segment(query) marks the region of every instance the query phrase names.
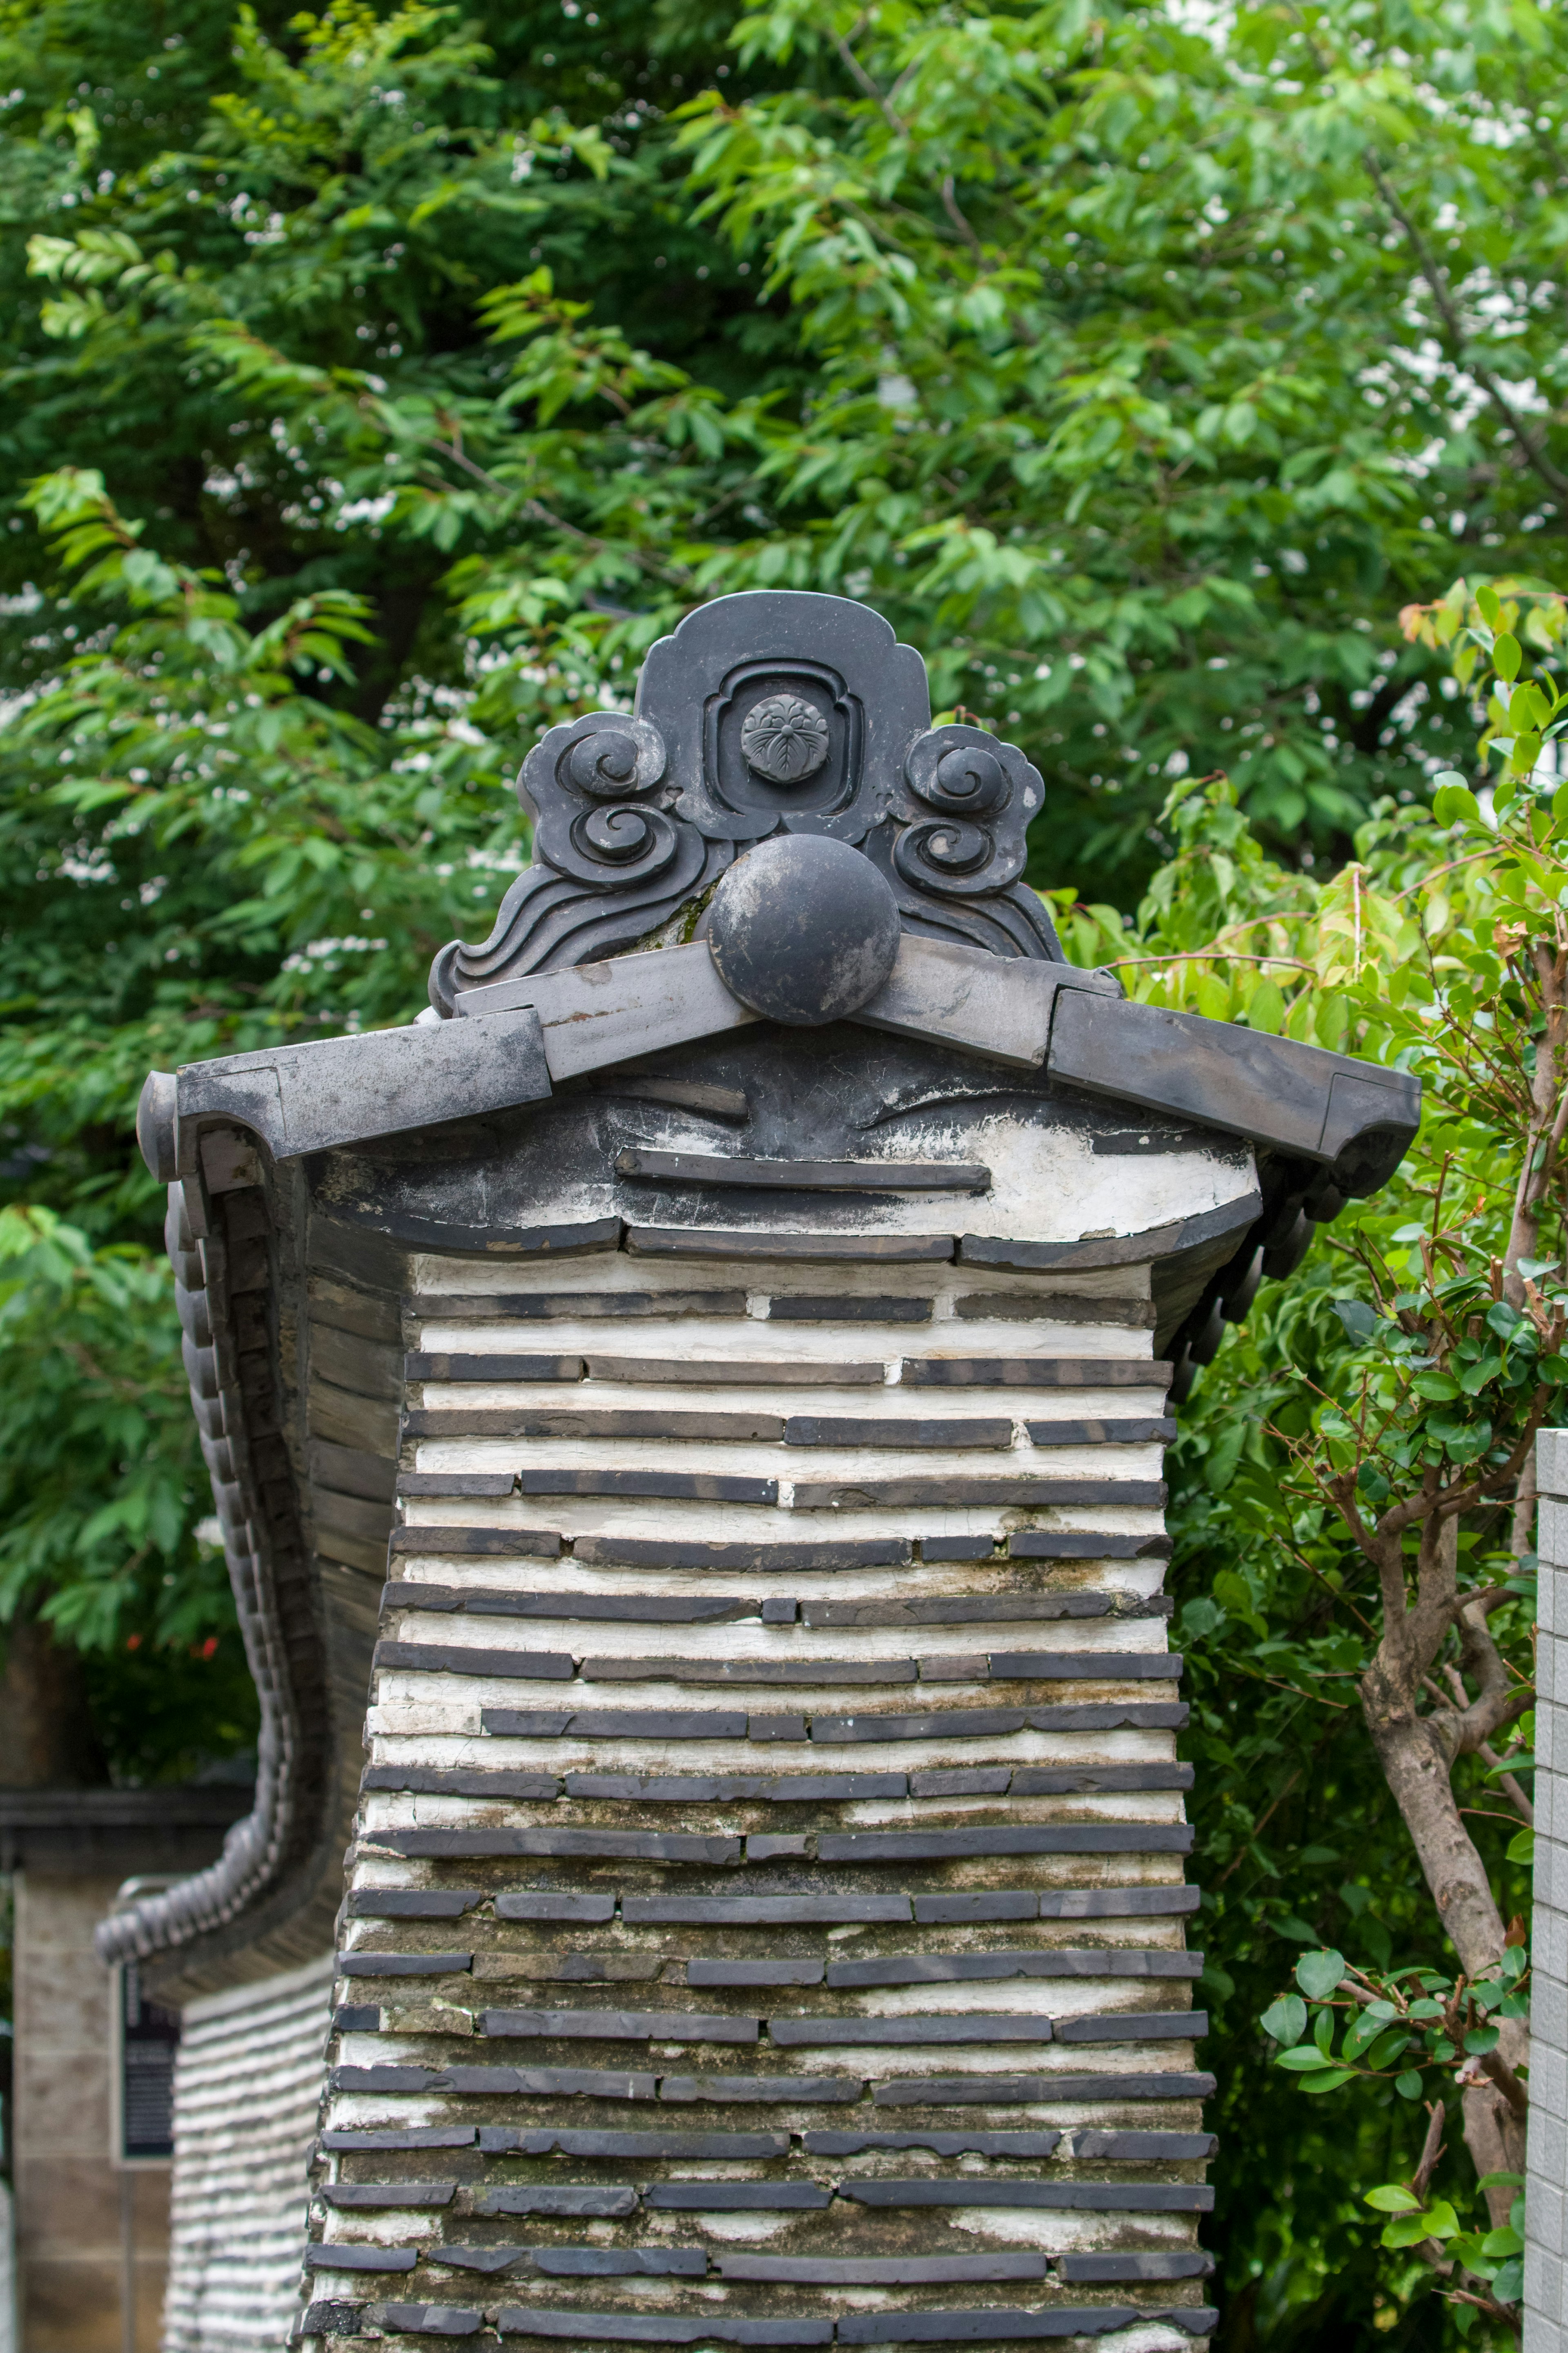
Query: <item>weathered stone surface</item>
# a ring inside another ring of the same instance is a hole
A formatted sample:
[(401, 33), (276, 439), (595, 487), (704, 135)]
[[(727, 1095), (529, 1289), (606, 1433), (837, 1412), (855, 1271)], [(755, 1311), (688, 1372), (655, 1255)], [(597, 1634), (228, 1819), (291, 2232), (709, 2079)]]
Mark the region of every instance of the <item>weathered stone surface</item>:
[(854, 1893), (824, 1896), (804, 1894), (783, 1896), (689, 1897), (625, 1897), (621, 1913), (628, 1925), (789, 1926), (797, 1922), (805, 1925), (856, 1925), (880, 1922), (907, 1922), (911, 1916), (911, 1900), (908, 1894)]
[(1188, 1710), (1182, 1704), (1157, 1702), (1016, 1708), (950, 1709), (916, 1715), (881, 1714), (847, 1717), (813, 1715), (810, 1734), (814, 1742), (952, 1738), (990, 1740), (1024, 1731), (1089, 1730), (1121, 1728), (1179, 1728), (1186, 1724)]
[(456, 2182), (399, 2181), (385, 2183), (342, 2182), (324, 2187), (319, 2193), (329, 2205), (342, 2211), (392, 2209), (436, 2209), (449, 2205), (456, 2193)]
[(644, 2204), (650, 2210), (726, 2212), (757, 2211), (818, 2211), (832, 2205), (832, 2193), (813, 2184), (795, 2182), (665, 2182), (650, 2186), (644, 2193)]
[(845, 2180), (839, 2193), (855, 2202), (875, 2207), (962, 2207), (988, 2206), (1086, 2211), (1130, 2211), (1153, 2212), (1211, 2211), (1214, 2192), (1204, 2185), (1186, 2183), (1105, 2184), (1081, 2181), (1036, 2182), (1013, 2180)]
[(897, 1956), (829, 1963), (826, 1981), (834, 1987), (1003, 1980), (1017, 1978), (1046, 1978), (1107, 1976), (1197, 1976), (1203, 1957), (1185, 1953), (1131, 1952), (1120, 1948), (1076, 1951), (1045, 1948), (1014, 1951)]
[(610, 2010), (492, 2010), (482, 2012), (481, 2028), (488, 2036), (570, 2040), (672, 2040), (755, 2044), (760, 2031), (756, 2020), (696, 2012)]
[(494, 1897), (494, 1910), (498, 1919), (531, 1919), (589, 1923), (613, 1920), (616, 1907), (614, 1895), (520, 1892), (501, 1892)]
[(1098, 2306), (1077, 2308), (1064, 2306), (1029, 2311), (994, 2306), (964, 2310), (902, 2312), (894, 2316), (848, 2316), (837, 2324), (837, 2340), (840, 2344), (912, 2343), (964, 2343), (1039, 2338), (1089, 2337), (1116, 2333), (1147, 2316), (1130, 2307)]
[(499, 1828), (469, 1831), (390, 1831), (378, 1833), (374, 1842), (384, 1850), (411, 1857), (531, 1856), (584, 1860), (622, 1860), (729, 1865), (742, 1862), (741, 1839), (668, 1833), (556, 1829), (516, 1830)]
[(505, 1527), (459, 1527), (432, 1523), (395, 1527), (392, 1532), (390, 1547), (393, 1556), (422, 1558), (489, 1556), (556, 1558), (562, 1551), (562, 1537), (554, 1531)]
[(1204, 2099), (1215, 2089), (1213, 2075), (1172, 2070), (1153, 2073), (1068, 2073), (907, 2077), (874, 2087), (873, 2098), (878, 2105), (916, 2105), (924, 2106), (967, 2103), (1004, 2105), (1055, 2101), (1102, 2105), (1112, 2101)]
[(510, 2214), (574, 2217), (620, 2218), (635, 2212), (638, 2202), (637, 2191), (633, 2188), (558, 2185), (496, 2188), (483, 2191), (475, 2201), (475, 2211), (487, 2215)]
[(348, 1978), (395, 1978), (468, 1972), (472, 1963), (471, 1952), (424, 1953), (370, 1952), (358, 1950), (339, 1956), (337, 1965), (339, 1975)]
[(616, 2158), (640, 2163), (673, 2159), (726, 2159), (771, 2158), (788, 2156), (791, 2141), (787, 2132), (661, 2130), (658, 2131), (561, 2130), (486, 2126), (479, 2129), (479, 2144), (486, 2153)]
[(942, 2131), (932, 2128), (925, 2131), (888, 2132), (871, 2131), (806, 2131), (802, 2139), (807, 2153), (830, 2157), (858, 2155), (870, 2151), (927, 2150), (943, 2157), (969, 2155), (1011, 2158), (1047, 2158), (1055, 2152), (1065, 2137), (1059, 2130), (1025, 2132)]
[(458, 1918), (484, 1902), (484, 1891), (470, 1889), (427, 1889), (378, 1886), (373, 1883), (362, 1883), (351, 1892), (347, 1905), (350, 1916), (403, 1918)]
[(416, 2335), (467, 2336), (477, 2333), (483, 2325), (483, 2315), (478, 2308), (426, 2304), (383, 2303), (372, 2307), (372, 2323), (378, 2330)]
[(1160, 1852), (1184, 1853), (1191, 1850), (1192, 1832), (1186, 1825), (1107, 1822), (1093, 1825), (1068, 1823), (1047, 1827), (1015, 1828), (1007, 1825), (949, 1831), (821, 1834), (816, 1843), (818, 1858), (825, 1862), (873, 1863), (1062, 1853)]
[(440, 2147), (466, 2147), (474, 2145), (477, 2131), (473, 2126), (374, 2128), (329, 2127), (319, 2136), (322, 2149), (383, 2151)]
[(996, 2253), (962, 2256), (901, 2256), (856, 2259), (721, 2254), (717, 2266), (725, 2280), (752, 2281), (805, 2285), (921, 2285), (941, 2283), (977, 2283), (1023, 2279), (1044, 2281), (1048, 2274), (1045, 2255)]
[(536, 2307), (502, 2306), (497, 2317), (500, 2334), (581, 2340), (695, 2346), (707, 2342), (742, 2345), (825, 2346), (834, 2343), (834, 2322), (810, 2318), (750, 2319), (710, 2310), (693, 2319), (603, 2308), (553, 2312)]
[(571, 1653), (547, 1652), (383, 1641), (377, 1643), (374, 1663), (377, 1672), (399, 1672), (437, 1673), (527, 1680), (571, 1681), (575, 1670)]
[(417, 2250), (412, 2247), (344, 2244), (316, 2245), (308, 2249), (306, 2258), (309, 2268), (317, 2272), (402, 2272), (413, 2270), (417, 2260)]
[(534, 2266), (546, 2277), (704, 2277), (707, 2271), (707, 2256), (703, 2249), (669, 2249), (651, 2248), (619, 2250), (584, 2247), (578, 2248), (536, 2248), (530, 2251)]
[(1053, 2040), (1053, 2021), (1047, 2016), (1019, 2013), (989, 2014), (968, 2010), (943, 2016), (770, 2018), (768, 2021), (769, 2039), (779, 2047), (840, 2045), (915, 2046), (1006, 2042), (1045, 2043)]
[(717, 2073), (670, 2075), (660, 2078), (659, 2097), (666, 2102), (754, 2104), (826, 2105), (858, 2104), (865, 2094), (865, 2082), (860, 2075), (780, 2073), (776, 2074), (747, 2076)]
[(1034, 1388), (1166, 1388), (1172, 1377), (1170, 1366), (1141, 1357), (1026, 1356), (943, 1356), (905, 1358), (900, 1371), (904, 1387), (980, 1387), (1011, 1390)]

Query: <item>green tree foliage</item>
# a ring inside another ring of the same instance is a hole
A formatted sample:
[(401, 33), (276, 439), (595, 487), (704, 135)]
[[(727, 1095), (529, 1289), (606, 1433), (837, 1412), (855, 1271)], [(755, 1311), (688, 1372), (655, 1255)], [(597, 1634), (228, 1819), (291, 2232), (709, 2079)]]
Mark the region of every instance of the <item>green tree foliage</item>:
[[(1421, 2114), (1384, 2079), (1299, 2095), (1259, 2028), (1299, 1953), (1339, 1952), (1365, 1988), (1406, 1967), (1455, 1981), (1357, 1701), (1393, 1592), (1358, 1533), (1436, 1483), (1457, 1496), (1454, 1598), (1501, 1586), (1510, 1470), (1560, 1342), (1555, 1173), (1523, 1249), (1494, 1176), (1530, 1129), (1550, 807), (1472, 807), (1475, 679), (1499, 681), (1490, 728), (1518, 768), (1557, 712), (1550, 676), (1514, 711), (1527, 640), (1447, 583), (1563, 577), (1562, 46), (1537, 0), (1193, 12), (797, 0), (752, 14), (681, 0), (496, 9), (343, 5), (316, 16), (205, 0), (1, 4), (0, 489), (0, 1419), (7, 1432), (4, 1608), (44, 1610), (90, 1653), (94, 1713), (121, 1773), (179, 1771), (245, 1731), (153, 1240), (160, 1207), (128, 1148), (131, 1106), (148, 1065), (408, 1017), (442, 940), (478, 935), (528, 849), (508, 781), (540, 726), (624, 696), (647, 644), (704, 596), (781, 583), (865, 596), (928, 656), (939, 697), (1026, 745), (1051, 790), (1034, 863), (1084, 962), (1117, 961), (1138, 995), (1423, 1067), (1439, 1108), (1403, 1188), (1344, 1220), (1206, 1373), (1179, 1451), (1179, 1596), (1193, 1680), (1224, 2169), (1216, 2223), (1230, 2348), (1438, 2342), (1425, 2242), (1380, 2249), (1363, 2190), (1446, 2200), (1474, 2242), (1475, 2166), (1420, 2150)], [(1500, 1919), (1523, 1903), (1504, 1758), (1456, 1750), (1453, 1782)], [(1520, 1663), (1529, 1602), (1511, 1589), (1431, 1657), (1439, 1694), (1490, 1644), (1505, 1683)], [(1518, 1052), (1505, 1073), (1464, 1052), (1495, 1008)], [(1428, 776), (1445, 760), (1469, 778), (1430, 810)]]
[(57, 1639), (86, 1653), (84, 1681), (100, 1744), (126, 1778), (189, 1778), (254, 1739), (258, 1710), (236, 1632), (223, 1552), (201, 1519), (209, 1507), (174, 1314), (171, 1270), (136, 1241), (95, 1246), (82, 1230), (45, 1207), (0, 1208), (0, 1624), (40, 1616)]
[[(1137, 935), (1114, 939), (1137, 994), (1300, 1036), (1317, 1035), (1421, 1073), (1427, 1091), (1423, 1133), (1393, 1186), (1345, 1212), (1290, 1282), (1266, 1290), (1207, 1375), (1178, 1449), (1180, 1631), (1190, 1647), (1211, 1966), (1229, 2102), (1270, 2062), (1311, 2101), (1353, 2102), (1354, 2165), (1309, 2114), (1281, 2124), (1280, 2161), (1294, 2177), (1290, 2232), (1320, 2243), (1295, 2264), (1282, 2231), (1279, 2279), (1258, 2273), (1258, 2302), (1281, 2327), (1364, 2196), (1381, 2216), (1388, 2313), (1436, 2282), (1458, 2332), (1511, 2330), (1521, 2278), (1518, 2214), (1529, 2051), (1521, 1915), (1527, 1910), (1534, 1599), (1530, 1451), (1537, 1428), (1564, 1419), (1568, 1285), (1564, 1281), (1568, 801), (1552, 754), (1565, 727), (1563, 599), (1460, 586), (1405, 626), (1452, 659), (1481, 720), (1481, 759), (1441, 781), (1431, 810), (1379, 809), (1357, 837), (1357, 859), (1324, 885), (1273, 867), (1240, 828), (1228, 786), (1191, 791), (1174, 815), (1187, 840), (1146, 899)], [(1067, 917), (1079, 954), (1107, 945), (1102, 919), (1084, 909)], [(1335, 2314), (1340, 2290), (1325, 2270), (1315, 2303)]]

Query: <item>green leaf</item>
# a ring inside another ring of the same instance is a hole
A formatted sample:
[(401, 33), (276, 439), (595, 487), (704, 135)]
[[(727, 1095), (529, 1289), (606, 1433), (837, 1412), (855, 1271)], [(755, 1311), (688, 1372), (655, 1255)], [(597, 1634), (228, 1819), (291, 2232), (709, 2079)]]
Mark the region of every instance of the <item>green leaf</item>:
[(1490, 2280), (1497, 2268), (1483, 2253), (1481, 2235), (1475, 2232), (1463, 2232), (1447, 2242), (1447, 2253), (1456, 2262), (1481, 2280)]
[(1401, 2031), (1393, 2031), (1377, 2036), (1364, 2052), (1367, 2066), (1379, 2071), (1385, 2069), (1410, 2047), (1413, 2038)]
[(1380, 2242), (1385, 2249), (1397, 2250), (1415, 2245), (1430, 2235), (1425, 2213), (1398, 2218), (1387, 2224), (1381, 2234)]
[(1275, 2064), (1292, 2073), (1308, 2073), (1321, 2071), (1324, 2068), (1326, 2054), (1315, 2042), (1305, 2042), (1294, 2047), (1281, 2050), (1276, 2054)]
[(1526, 1827), (1515, 1833), (1509, 1842), (1506, 1851), (1507, 1859), (1510, 1862), (1532, 1865), (1534, 1857), (1534, 1833), (1531, 1828)]
[(1434, 795), (1433, 812), (1436, 824), (1446, 828), (1462, 821), (1479, 822), (1480, 812), (1476, 795), (1460, 780), (1441, 785)]
[(1310, 2000), (1322, 2000), (1337, 1989), (1345, 1972), (1344, 1959), (1341, 1953), (1331, 1947), (1302, 1955), (1296, 1967), (1295, 1975), (1299, 1987)]
[(1258, 983), (1247, 1001), (1247, 1025), (1253, 1029), (1278, 1036), (1283, 1028), (1286, 1009), (1282, 992), (1273, 980), (1266, 978)]
[(1357, 2079), (1355, 2070), (1337, 2068), (1328, 2071), (1300, 2075), (1298, 2089), (1317, 2095), (1331, 2093)]
[(1266, 2032), (1287, 2049), (1299, 2043), (1305, 2033), (1308, 2017), (1306, 2006), (1298, 1995), (1290, 1994), (1280, 1998), (1263, 2013), (1260, 2021)]
[(1512, 681), (1518, 675), (1521, 659), (1521, 649), (1518, 639), (1506, 630), (1496, 637), (1492, 649), (1493, 665), (1500, 676), (1507, 681)]
[[(1248, 1433), (1245, 1424), (1238, 1420), (1218, 1432), (1211, 1447), (1205, 1464), (1206, 1482), (1215, 1494), (1225, 1493), (1234, 1478), (1245, 1441)], [(1216, 1577), (1215, 1589), (1219, 1599), (1229, 1605)], [(1243, 1583), (1240, 1589), (1245, 1597), (1247, 1589)], [(1241, 1583), (1232, 1577), (1232, 1584)]]
[(1364, 2194), (1364, 2201), (1380, 2211), (1397, 2213), (1420, 2211), (1420, 2202), (1405, 2186), (1385, 2183)]
[(1424, 2087), (1424, 2077), (1419, 2070), (1412, 2069), (1405, 2072), (1395, 2079), (1394, 2089), (1399, 2095), (1410, 2101), (1421, 2099)]

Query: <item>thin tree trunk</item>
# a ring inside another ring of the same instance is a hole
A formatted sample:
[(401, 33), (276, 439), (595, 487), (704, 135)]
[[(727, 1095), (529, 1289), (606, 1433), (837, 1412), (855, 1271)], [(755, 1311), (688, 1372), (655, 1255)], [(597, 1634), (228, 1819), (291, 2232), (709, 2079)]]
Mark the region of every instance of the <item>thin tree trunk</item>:
[(1505, 1250), (1503, 1296), (1518, 1310), (1524, 1306), (1525, 1290), (1518, 1261), (1538, 1256), (1541, 1217), (1556, 1172), (1556, 1155), (1563, 1141), (1563, 1116), (1568, 1108), (1568, 1097), (1559, 1100), (1565, 1008), (1563, 958), (1553, 945), (1542, 942), (1532, 951), (1544, 1017), (1542, 1029), (1535, 1042), (1534, 1066), (1531, 1084), (1531, 1113), (1523, 1139), (1523, 1153), (1510, 1236)]
[(5, 1660), (0, 1684), (0, 1788), (68, 1788), (100, 1785), (108, 1778), (106, 1763), (91, 1724), (79, 1655), (55, 1641), (47, 1623), (35, 1618), (17, 1618), (4, 1631)]
[(1450, 1763), (1436, 1720), (1390, 1700), (1380, 1703), (1372, 1689), (1363, 1693), (1366, 1719), (1384, 1775), (1414, 1843), (1443, 1926), (1468, 1977), (1480, 1976), (1501, 1957), (1506, 1931), (1481, 1859), (1461, 1818), (1450, 1780)]
[(1516, 1559), (1534, 1551), (1538, 1497), (1535, 1452), (1533, 1447), (1527, 1458), (1520, 1479), (1510, 1523), (1510, 1549)]
[[(1479, 2179), (1496, 2172), (1525, 2173), (1526, 2126), (1494, 2086), (1488, 2084), (1467, 2086), (1462, 2096), (1463, 2133)], [(1492, 2228), (1502, 2228), (1508, 2221), (1512, 2202), (1519, 2194), (1518, 2188), (1504, 2185), (1484, 2190)]]

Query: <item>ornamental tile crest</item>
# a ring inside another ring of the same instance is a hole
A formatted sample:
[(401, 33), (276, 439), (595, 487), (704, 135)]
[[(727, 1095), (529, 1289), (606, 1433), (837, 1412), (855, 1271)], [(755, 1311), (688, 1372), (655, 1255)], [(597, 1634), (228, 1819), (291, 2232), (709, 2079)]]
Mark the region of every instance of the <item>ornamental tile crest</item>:
[(1010, 955), (1060, 961), (1060, 949), (1040, 900), (1022, 884), (1027, 826), (1044, 806), (1043, 779), (1020, 751), (970, 725), (932, 729), (925, 664), (878, 613), (847, 598), (772, 590), (718, 599), (699, 608), (651, 649), (640, 676), (635, 713), (596, 712), (550, 731), (527, 756), (519, 779), (520, 800), (535, 817), (533, 863), (507, 892), (489, 938), (475, 946), (454, 941), (434, 961), (431, 1002), (448, 1016), (458, 991), (604, 958), (648, 942), (688, 904), (704, 899), (738, 854), (774, 834), (825, 834), (868, 857), (893, 888), (904, 930)]

